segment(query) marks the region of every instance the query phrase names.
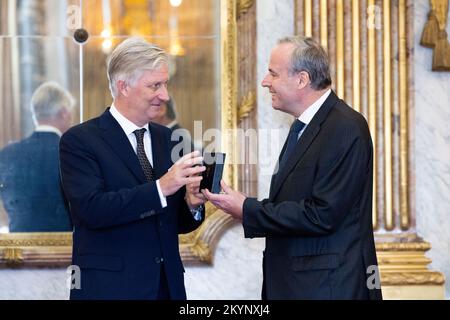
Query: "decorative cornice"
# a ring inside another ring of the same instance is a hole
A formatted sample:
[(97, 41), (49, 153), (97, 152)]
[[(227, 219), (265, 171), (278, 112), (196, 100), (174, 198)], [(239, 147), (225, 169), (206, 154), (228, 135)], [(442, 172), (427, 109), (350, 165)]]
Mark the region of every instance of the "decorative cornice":
[(376, 243), (376, 249), (378, 252), (382, 252), (387, 251), (387, 252), (398, 251), (420, 251), (425, 252), (431, 249), (431, 247), (430, 243), (426, 242), (403, 243), (390, 242), (386, 243), (387, 242), (383, 243)]
[(385, 242), (376, 242), (376, 246), (382, 286), (399, 286), (422, 285), (433, 285), (442, 286), (445, 282), (445, 278), (442, 273), (428, 270), (428, 266), (432, 261), (424, 255), (431, 247), (430, 243), (426, 242), (419, 238), (414, 234), (406, 234), (403, 238), (387, 237)]
[(58, 246), (71, 246), (72, 244), (72, 240), (70, 239), (16, 239), (4, 239), (0, 240), (0, 246), (8, 246), (6, 247), (15, 246), (35, 247), (38, 246), (53, 246), (51, 247)]
[(1, 251), (3, 251), (2, 258), (7, 266), (9, 266), (13, 267), (19, 265), (23, 263), (23, 252), (21, 248), (15, 248), (11, 247), (13, 248), (5, 248)]
[(445, 278), (443, 274), (438, 272), (427, 271), (425, 272), (381, 272), (381, 280), (382, 286), (386, 286), (415, 285), (443, 285), (445, 282)]
[(0, 234), (0, 247), (38, 247), (42, 246), (46, 247), (67, 246), (72, 246), (72, 234), (67, 232), (47, 232), (45, 233), (20, 233)]

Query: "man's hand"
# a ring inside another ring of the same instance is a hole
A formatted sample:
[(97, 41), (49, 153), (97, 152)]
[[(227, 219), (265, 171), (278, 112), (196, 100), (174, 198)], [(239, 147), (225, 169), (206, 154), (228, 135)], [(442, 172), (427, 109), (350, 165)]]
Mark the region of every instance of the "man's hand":
[(242, 220), (243, 210), (243, 204), (247, 196), (239, 192), (235, 191), (225, 184), (225, 183), (222, 179), (221, 186), (224, 194), (214, 194), (205, 189), (201, 191), (205, 196), (213, 205), (227, 213), (237, 219)]
[(203, 157), (201, 157), (199, 151), (195, 151), (188, 154), (179, 159), (159, 181), (160, 185), (161, 191), (165, 197), (172, 195), (177, 192), (180, 188), (188, 184), (199, 183), (202, 179), (202, 177), (196, 175), (206, 170), (206, 166), (196, 166), (203, 163)]
[(193, 209), (198, 207), (206, 202), (206, 198), (199, 190), (200, 185), (200, 181), (186, 185), (186, 191), (185, 200), (187, 204), (190, 209)]

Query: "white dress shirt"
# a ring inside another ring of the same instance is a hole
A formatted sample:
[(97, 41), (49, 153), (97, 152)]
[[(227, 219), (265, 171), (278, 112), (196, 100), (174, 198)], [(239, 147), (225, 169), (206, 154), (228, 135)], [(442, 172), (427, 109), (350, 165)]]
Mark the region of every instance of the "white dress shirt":
[[(129, 120), (118, 111), (113, 103), (109, 111), (111, 114), (119, 124), (125, 133), (135, 153), (137, 154), (137, 141), (135, 136), (134, 131), (144, 128), (146, 129), (143, 140), (144, 144), (144, 149), (147, 157), (153, 168), (153, 160), (151, 144), (151, 137), (149, 129), (148, 124), (143, 127), (139, 127), (135, 124)], [(166, 197), (162, 193), (159, 180), (156, 180), (156, 184), (162, 206), (164, 209), (167, 205), (167, 201)]]
[(312, 120), (315, 115), (331, 93), (331, 89), (329, 89), (317, 100), (310, 106), (299, 116), (298, 120), (299, 120), (305, 124), (304, 128), (300, 131), (298, 138), (300, 137), (308, 125)]

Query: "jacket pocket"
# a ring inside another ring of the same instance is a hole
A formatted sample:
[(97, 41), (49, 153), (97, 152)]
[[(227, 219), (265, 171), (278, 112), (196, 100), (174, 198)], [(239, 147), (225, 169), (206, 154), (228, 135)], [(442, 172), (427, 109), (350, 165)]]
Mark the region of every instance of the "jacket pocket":
[(324, 254), (322, 255), (306, 256), (292, 257), (292, 269), (295, 271), (322, 270), (339, 268), (339, 254)]
[(93, 255), (81, 255), (77, 257), (76, 261), (79, 267), (83, 269), (93, 269), (113, 271), (119, 271), (123, 269), (123, 261), (121, 257), (115, 256)]

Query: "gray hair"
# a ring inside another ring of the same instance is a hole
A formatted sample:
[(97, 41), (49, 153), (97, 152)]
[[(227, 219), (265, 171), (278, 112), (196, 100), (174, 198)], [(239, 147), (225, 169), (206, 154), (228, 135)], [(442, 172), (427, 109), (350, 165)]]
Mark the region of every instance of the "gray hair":
[(108, 60), (108, 65), (107, 70), (110, 90), (113, 98), (116, 98), (118, 94), (116, 86), (116, 82), (120, 80), (124, 81), (133, 87), (144, 71), (154, 70), (163, 64), (168, 65), (168, 57), (164, 50), (157, 46), (148, 42), (142, 38), (138, 37), (133, 37), (124, 41), (115, 48)]
[(31, 101), (31, 110), (35, 123), (39, 123), (40, 121), (55, 118), (56, 115), (64, 108), (71, 111), (75, 105), (76, 102), (72, 95), (65, 89), (55, 82), (45, 82), (37, 88), (33, 94)]
[(328, 56), (323, 47), (311, 38), (310, 38), (300, 36), (284, 37), (278, 41), (278, 44), (290, 43), (295, 47), (291, 57), (291, 64), (289, 70), (290, 74), (294, 74), (303, 71), (308, 72), (311, 82), (311, 87), (315, 90), (321, 90), (330, 86), (332, 82), (330, 74), (330, 69)]

